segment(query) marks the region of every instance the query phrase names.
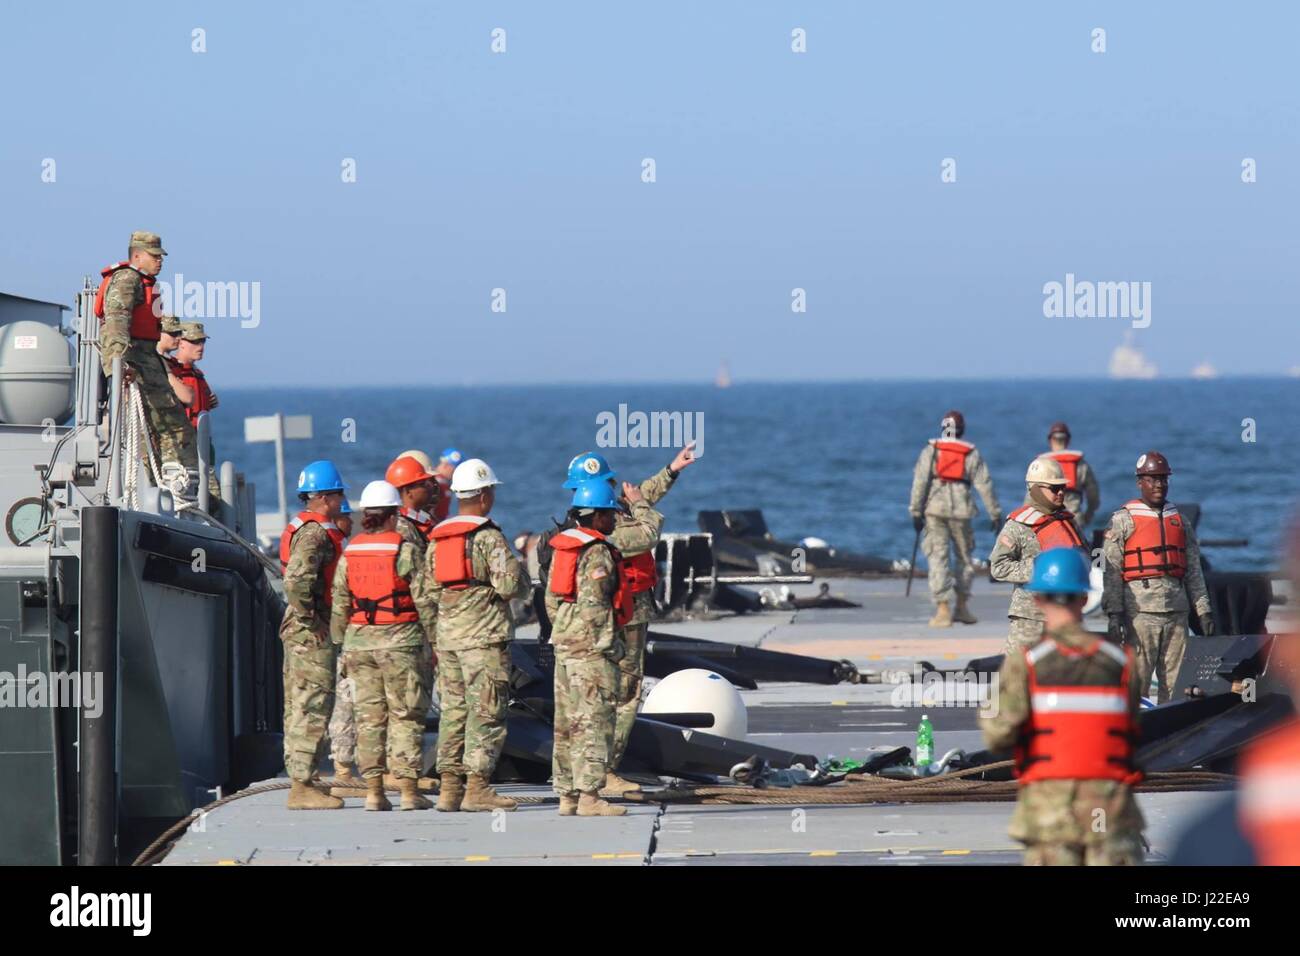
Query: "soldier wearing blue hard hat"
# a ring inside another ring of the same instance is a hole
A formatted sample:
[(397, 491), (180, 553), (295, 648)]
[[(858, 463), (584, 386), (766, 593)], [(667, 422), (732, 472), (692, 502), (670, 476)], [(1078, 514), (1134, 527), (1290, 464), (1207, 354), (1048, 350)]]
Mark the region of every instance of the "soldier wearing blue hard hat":
[(1090, 564), (1083, 552), (1073, 547), (1056, 547), (1037, 555), (1027, 587), (1044, 619), (1045, 634), (1034, 646), (1009, 652), (998, 675), (996, 708), (979, 719), (989, 749), (1013, 751), (1020, 788), (1009, 834), (1025, 845), (1025, 865), (1114, 865), (1142, 863), (1144, 821), (1131, 788), (1142, 778), (1134, 761), (1141, 690), (1134, 654), (1082, 627), (1082, 611), (1089, 589)]

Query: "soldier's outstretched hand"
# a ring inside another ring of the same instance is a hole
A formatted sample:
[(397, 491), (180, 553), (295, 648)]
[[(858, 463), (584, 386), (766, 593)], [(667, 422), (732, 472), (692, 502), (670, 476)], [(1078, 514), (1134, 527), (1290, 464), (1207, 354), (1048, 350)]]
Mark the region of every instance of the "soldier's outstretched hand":
[(682, 470), (695, 462), (695, 458), (693, 452), (696, 442), (692, 441), (680, 450), (669, 466), (670, 471), (676, 474), (680, 473)]
[(630, 503), (643, 500), (643, 496), (638, 486), (625, 481), (622, 487), (624, 498)]

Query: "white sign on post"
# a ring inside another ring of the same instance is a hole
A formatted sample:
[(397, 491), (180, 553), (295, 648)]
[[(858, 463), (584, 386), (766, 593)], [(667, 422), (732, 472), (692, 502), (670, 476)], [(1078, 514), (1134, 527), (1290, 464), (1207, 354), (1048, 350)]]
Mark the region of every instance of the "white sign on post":
[(271, 416), (261, 416), (244, 418), (245, 441), (249, 443), (274, 442), (276, 459), (278, 502), (282, 521), (287, 522), (288, 518), (286, 498), (283, 441), (287, 440), (310, 440), (313, 436), (313, 421), (310, 415), (285, 416), (279, 413)]

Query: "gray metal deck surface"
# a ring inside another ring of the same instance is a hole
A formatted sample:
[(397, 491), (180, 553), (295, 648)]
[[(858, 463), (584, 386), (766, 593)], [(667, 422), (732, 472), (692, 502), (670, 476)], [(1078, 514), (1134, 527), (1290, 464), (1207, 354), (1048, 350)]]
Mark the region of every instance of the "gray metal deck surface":
[[(548, 799), (510, 813), (364, 812), (361, 799), (349, 797), (344, 811), (298, 812), (284, 810), (285, 792), (278, 791), (238, 800), (206, 815), (201, 830), (186, 832), (163, 865), (371, 864), (494, 865), (911, 865), (1017, 864), (1020, 847), (1006, 835), (1013, 803), (893, 804), (861, 806), (743, 806), (631, 805), (626, 818), (560, 818), (549, 788), (505, 784), (501, 792)], [(981, 623), (936, 632), (926, 626), (930, 610), (924, 580), (916, 581), (911, 599), (902, 597), (902, 581), (832, 581), (832, 592), (864, 603), (861, 609), (778, 611), (708, 621), (653, 624), (654, 631), (851, 660), (863, 669), (909, 669), (921, 658), (941, 667), (1000, 652), (1005, 635), (1008, 588), (977, 580), (972, 606)], [(975, 706), (895, 707), (896, 684), (837, 685), (769, 684), (742, 693), (749, 709), (750, 736), (757, 742), (827, 756), (861, 758), (874, 748), (912, 745), (922, 709), (931, 717), (939, 756), (951, 748), (980, 749)], [(1140, 794), (1153, 863), (1164, 862), (1186, 824), (1221, 795), (1203, 792)]]

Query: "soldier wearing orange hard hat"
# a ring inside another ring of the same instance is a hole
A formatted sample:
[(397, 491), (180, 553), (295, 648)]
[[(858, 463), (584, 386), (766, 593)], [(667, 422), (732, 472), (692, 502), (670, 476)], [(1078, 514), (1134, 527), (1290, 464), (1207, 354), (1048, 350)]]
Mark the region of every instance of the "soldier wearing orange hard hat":
[(435, 524), (434, 507), (438, 491), (434, 473), (411, 452), (405, 452), (391, 463), (385, 474), (385, 480), (398, 489), (402, 502), (397, 523), (397, 531), (405, 539), (410, 541), (423, 551), (427, 546), (430, 532)]

